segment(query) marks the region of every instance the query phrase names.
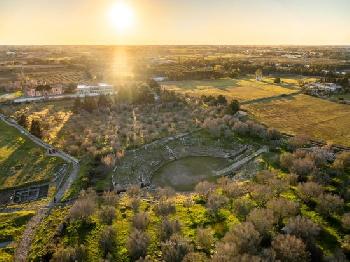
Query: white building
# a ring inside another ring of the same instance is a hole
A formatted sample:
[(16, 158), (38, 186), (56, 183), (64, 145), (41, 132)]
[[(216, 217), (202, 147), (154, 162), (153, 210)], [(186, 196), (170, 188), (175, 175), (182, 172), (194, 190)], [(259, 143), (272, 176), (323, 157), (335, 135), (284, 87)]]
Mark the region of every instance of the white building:
[(95, 95), (111, 95), (115, 93), (116, 93), (112, 85), (104, 83), (100, 83), (96, 85), (78, 85), (77, 88), (77, 94), (84, 96)]
[(338, 85), (334, 83), (311, 83), (306, 86), (307, 90), (310, 94), (318, 95), (323, 94), (329, 94), (338, 92), (342, 90), (342, 86)]

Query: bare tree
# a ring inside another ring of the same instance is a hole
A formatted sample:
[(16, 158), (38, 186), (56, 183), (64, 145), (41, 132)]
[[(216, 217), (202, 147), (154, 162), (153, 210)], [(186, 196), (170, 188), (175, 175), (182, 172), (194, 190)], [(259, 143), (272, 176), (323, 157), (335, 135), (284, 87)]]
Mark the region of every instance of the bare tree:
[(316, 224), (310, 220), (304, 217), (298, 216), (289, 219), (288, 223), (283, 230), (287, 233), (291, 234), (303, 239), (306, 242), (313, 242), (316, 236), (318, 236), (320, 232), (320, 227)]
[(251, 222), (254, 226), (257, 231), (262, 235), (266, 235), (270, 233), (273, 229), (273, 227), (276, 221), (273, 211), (268, 209), (260, 208), (256, 208), (251, 211), (247, 217), (247, 222)]
[(277, 235), (272, 242), (272, 247), (273, 249), (276, 253), (276, 258), (280, 260), (281, 261), (291, 262), (298, 261), (309, 261), (310, 255), (308, 251), (307, 253), (306, 247), (303, 241), (293, 235)]
[(316, 199), (317, 204), (316, 208), (318, 212), (319, 212), (324, 215), (329, 216), (334, 213), (338, 214), (342, 212), (344, 205), (344, 200), (338, 196), (337, 195), (327, 194), (322, 194)]

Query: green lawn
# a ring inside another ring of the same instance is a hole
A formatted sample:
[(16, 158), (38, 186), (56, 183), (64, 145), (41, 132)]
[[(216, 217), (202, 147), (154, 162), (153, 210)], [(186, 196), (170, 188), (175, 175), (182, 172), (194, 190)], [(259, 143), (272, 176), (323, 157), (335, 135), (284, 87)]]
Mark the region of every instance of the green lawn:
[(39, 147), (23, 136), (14, 128), (8, 126), (4, 122), (0, 121), (0, 189), (17, 186), (27, 183), (49, 179), (57, 167), (63, 163), (61, 159), (54, 157), (47, 157), (45, 154), (45, 150)]

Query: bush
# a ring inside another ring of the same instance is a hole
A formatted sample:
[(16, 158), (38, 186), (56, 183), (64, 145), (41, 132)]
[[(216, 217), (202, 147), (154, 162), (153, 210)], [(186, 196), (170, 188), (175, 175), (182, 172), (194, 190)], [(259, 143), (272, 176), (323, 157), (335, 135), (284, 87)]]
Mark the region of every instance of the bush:
[(191, 252), (189, 253), (183, 258), (182, 262), (209, 262), (209, 260), (204, 253), (195, 252)]
[(167, 220), (169, 219), (164, 219), (161, 224), (160, 229), (160, 238), (163, 242), (164, 241), (170, 238), (173, 234), (178, 233), (181, 231), (181, 227), (179, 221), (177, 220), (173, 221)]
[(203, 182), (199, 182), (195, 187), (195, 192), (201, 197), (206, 200), (207, 200), (208, 197), (210, 193), (214, 191), (216, 187), (215, 184), (205, 181), (201, 181)]
[(206, 206), (210, 213), (211, 214), (215, 216), (217, 215), (218, 210), (228, 203), (228, 199), (224, 196), (219, 194), (214, 193), (210, 195), (207, 201)]
[(210, 254), (211, 248), (212, 248), (215, 241), (213, 234), (213, 232), (211, 228), (197, 228), (196, 243), (199, 249), (204, 251), (205, 253)]
[(170, 215), (169, 214), (175, 213), (176, 209), (174, 203), (170, 201), (162, 200), (155, 206), (155, 213), (160, 216), (164, 216), (163, 217)]
[(230, 199), (240, 197), (246, 194), (247, 190), (243, 184), (239, 182), (235, 181), (224, 184), (222, 186), (223, 193)]
[(157, 198), (161, 200), (165, 200), (171, 198), (169, 197), (173, 197), (176, 194), (174, 189), (173, 189), (169, 187), (166, 187), (162, 188), (157, 188)]
[(74, 203), (70, 210), (69, 217), (70, 219), (74, 221), (79, 220), (86, 222), (89, 220), (91, 215), (95, 212), (96, 206), (95, 198), (92, 197), (88, 195), (83, 195)]
[(292, 167), (291, 167), (290, 171), (296, 174), (300, 177), (306, 178), (305, 177), (308, 175), (312, 174), (316, 169), (315, 163), (312, 159), (308, 158), (303, 158), (305, 159), (294, 159), (292, 163)]
[(100, 221), (101, 219), (102, 223), (109, 225), (111, 225), (116, 216), (116, 211), (114, 207), (110, 206), (106, 206), (102, 207), (99, 213)]
[(126, 245), (129, 255), (133, 260), (135, 260), (141, 257), (145, 257), (147, 253), (147, 249), (149, 245), (150, 241), (149, 237), (145, 232), (135, 229), (129, 236)]
[(292, 165), (294, 158), (293, 154), (289, 153), (284, 153), (280, 155), (280, 164), (282, 168), (290, 170), (292, 167)]
[(338, 214), (342, 212), (344, 205), (344, 200), (339, 197), (340, 196), (329, 194), (322, 194), (317, 198), (316, 203), (317, 201), (317, 205), (316, 207), (317, 211), (326, 216), (329, 216), (334, 213)]
[(273, 249), (276, 253), (276, 258), (280, 260), (281, 261), (291, 262), (298, 261), (309, 261), (310, 255), (307, 251), (304, 242), (300, 239), (296, 237), (293, 235), (277, 235), (272, 242), (272, 247)]
[(108, 253), (112, 253), (112, 251), (116, 248), (117, 242), (116, 240), (117, 238), (116, 230), (111, 226), (106, 226), (101, 232), (99, 238), (99, 246), (102, 251), (103, 255), (103, 257), (106, 257)]
[(251, 193), (250, 193), (253, 200), (255, 200), (258, 204), (262, 206), (266, 204), (267, 201), (273, 197), (273, 193), (270, 187), (266, 185), (254, 184), (252, 184), (251, 187)]
[(273, 230), (273, 226), (275, 223), (275, 219), (273, 211), (268, 209), (258, 208), (256, 208), (251, 211), (247, 217), (247, 222), (251, 222), (254, 226), (255, 228), (260, 234), (265, 235), (269, 234), (269, 232)]
[(115, 206), (117, 204), (118, 200), (118, 196), (115, 192), (111, 191), (106, 191), (108, 192), (104, 192), (102, 197), (103, 201), (104, 204), (106, 205)]
[(350, 152), (343, 152), (339, 154), (338, 154), (336, 158), (336, 159), (333, 164), (334, 168), (335, 168), (341, 171), (346, 171), (344, 170), (350, 169)]
[(127, 188), (127, 193), (129, 197), (134, 198), (138, 198), (140, 195), (141, 191), (140, 186), (136, 185), (132, 185)]
[(306, 202), (308, 202), (313, 199), (318, 197), (319, 196), (323, 193), (323, 189), (322, 186), (317, 183), (313, 182), (305, 182), (307, 183), (302, 183), (297, 186), (298, 196)]
[(140, 212), (136, 214), (133, 219), (133, 225), (136, 229), (141, 230), (146, 230), (147, 227), (149, 223), (149, 219), (147, 213), (143, 212)]
[(52, 260), (54, 262), (85, 262), (87, 259), (87, 251), (84, 245), (80, 245), (80, 246), (74, 248), (70, 247), (64, 248), (66, 249), (60, 248), (54, 253)]
[(267, 202), (266, 207), (273, 212), (275, 217), (280, 223), (282, 219), (292, 216), (296, 215), (299, 211), (299, 204), (284, 198), (275, 198)]
[(233, 202), (233, 209), (235, 214), (243, 219), (245, 219), (245, 218), (254, 207), (254, 202), (246, 198), (238, 198), (240, 199), (235, 199)]
[(287, 225), (285, 226), (284, 231), (289, 234), (294, 235), (302, 239), (307, 242), (313, 242), (313, 241), (317, 235), (318, 236), (320, 232), (320, 227), (316, 224), (310, 220), (304, 217), (298, 216), (297, 217), (291, 218), (289, 220)]
[(191, 252), (192, 248), (187, 240), (180, 236), (180, 235), (174, 234), (170, 239), (166, 241), (161, 244), (162, 256), (163, 260), (166, 262), (182, 262), (183, 258), (189, 253)]
[(237, 254), (241, 254), (246, 253), (253, 254), (257, 253), (261, 239), (259, 232), (257, 231), (252, 223), (248, 222), (243, 222), (245, 223), (239, 224), (237, 225), (228, 231), (223, 238), (222, 241), (225, 244), (230, 244), (235, 246)]
[(350, 228), (350, 213), (345, 213), (342, 218), (341, 220), (342, 224), (342, 227), (347, 230), (349, 230)]

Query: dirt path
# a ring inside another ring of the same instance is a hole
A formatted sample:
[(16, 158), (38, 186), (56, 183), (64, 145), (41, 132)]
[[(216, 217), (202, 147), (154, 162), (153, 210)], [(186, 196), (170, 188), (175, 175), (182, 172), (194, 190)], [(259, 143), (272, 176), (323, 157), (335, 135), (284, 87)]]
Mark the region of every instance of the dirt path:
[[(76, 178), (80, 170), (79, 161), (75, 158), (65, 153), (65, 152), (56, 150), (55, 153), (49, 155), (58, 157), (62, 159), (68, 163), (72, 164), (72, 168), (69, 175), (62, 185), (58, 188), (55, 197), (55, 201), (53, 200), (46, 206), (42, 207), (30, 220), (27, 224), (26, 228), (18, 245), (15, 252), (14, 260), (22, 262), (26, 261), (32, 241), (32, 239), (38, 226), (41, 222), (46, 216), (52, 208), (59, 204), (65, 192), (69, 189), (73, 182)], [(28, 138), (39, 146), (47, 150), (53, 149), (52, 146), (46, 143), (40, 139), (34, 136), (21, 126), (17, 124), (14, 120), (6, 118), (4, 115), (0, 114), (0, 119), (7, 124), (17, 129), (20, 133)]]

